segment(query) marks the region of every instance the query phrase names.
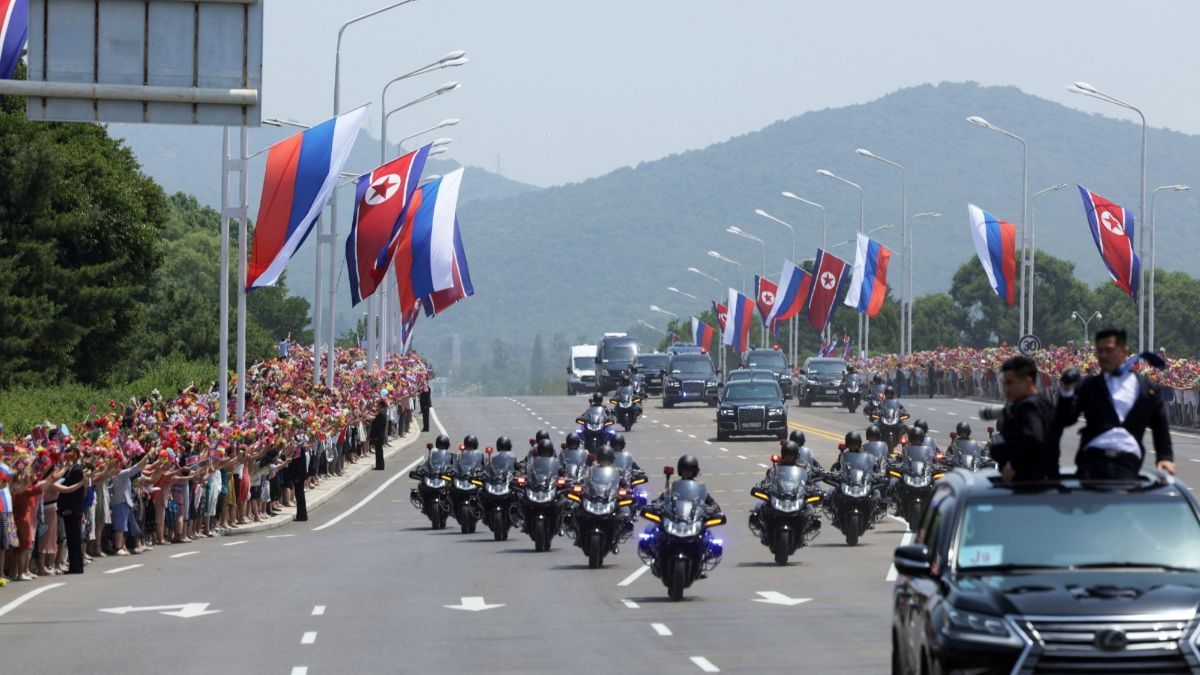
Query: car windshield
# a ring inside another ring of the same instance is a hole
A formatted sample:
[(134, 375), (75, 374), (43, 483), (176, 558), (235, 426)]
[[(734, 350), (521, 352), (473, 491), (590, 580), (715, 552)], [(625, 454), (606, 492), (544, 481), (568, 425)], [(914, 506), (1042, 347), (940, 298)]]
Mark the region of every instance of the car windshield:
[(635, 345), (631, 344), (606, 345), (603, 352), (603, 362), (619, 363), (622, 362), (630, 363), (634, 361), (637, 356), (637, 349)]
[(594, 366), (594, 357), (578, 356), (573, 358), (574, 368), (578, 370), (592, 370)]
[(1141, 493), (1082, 493), (1021, 495), (1002, 499), (985, 499), (969, 503), (964, 514), (955, 558), (959, 571), (970, 572), (973, 568), (1016, 567), (1157, 567), (1194, 569), (1200, 567), (1200, 520), (1183, 496), (1176, 494), (1153, 495)]
[(751, 368), (786, 369), (786, 362), (781, 352), (772, 351), (752, 354), (747, 359), (747, 367)]
[(730, 402), (769, 399), (779, 399), (779, 394), (777, 385), (771, 382), (747, 382), (727, 385), (724, 391), (724, 400)]
[(711, 363), (708, 359), (690, 359), (686, 360), (675, 361), (671, 365), (671, 374), (696, 375), (708, 375), (713, 374), (713, 369)]
[(647, 355), (639, 357), (636, 363), (636, 367), (641, 371), (658, 370), (665, 368), (668, 361), (669, 357), (665, 355)]
[(846, 367), (845, 363), (840, 361), (813, 361), (808, 364), (806, 370), (808, 374), (833, 375), (842, 374)]

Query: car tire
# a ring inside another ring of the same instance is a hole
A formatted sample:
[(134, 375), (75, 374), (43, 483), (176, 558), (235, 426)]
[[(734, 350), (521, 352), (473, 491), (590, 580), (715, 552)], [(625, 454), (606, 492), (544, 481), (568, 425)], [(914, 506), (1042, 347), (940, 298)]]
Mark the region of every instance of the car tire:
[(664, 398), (662, 406), (666, 409), (670, 409), (673, 407), (674, 403), (668, 399)]
[(729, 440), (730, 436), (727, 432), (718, 431), (717, 436), (717, 441), (724, 442)]

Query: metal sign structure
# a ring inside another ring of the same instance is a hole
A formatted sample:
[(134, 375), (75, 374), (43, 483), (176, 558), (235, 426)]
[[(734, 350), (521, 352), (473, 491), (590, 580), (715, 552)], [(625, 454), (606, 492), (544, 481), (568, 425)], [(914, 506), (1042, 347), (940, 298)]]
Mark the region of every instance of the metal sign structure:
[(262, 68), (263, 1), (259, 0), (31, 0), (27, 81), (0, 80), (0, 95), (26, 96), (28, 118), (35, 120), (259, 126), (260, 120)]

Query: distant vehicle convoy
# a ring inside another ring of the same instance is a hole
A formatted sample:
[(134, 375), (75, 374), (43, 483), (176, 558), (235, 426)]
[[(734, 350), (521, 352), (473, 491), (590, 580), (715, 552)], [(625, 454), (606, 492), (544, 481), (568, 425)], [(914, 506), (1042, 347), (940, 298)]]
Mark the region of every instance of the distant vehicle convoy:
[(594, 359), (596, 383), (596, 391), (606, 394), (616, 390), (618, 386), (623, 372), (627, 374), (637, 359), (640, 349), (637, 339), (622, 333), (606, 333), (599, 341)]

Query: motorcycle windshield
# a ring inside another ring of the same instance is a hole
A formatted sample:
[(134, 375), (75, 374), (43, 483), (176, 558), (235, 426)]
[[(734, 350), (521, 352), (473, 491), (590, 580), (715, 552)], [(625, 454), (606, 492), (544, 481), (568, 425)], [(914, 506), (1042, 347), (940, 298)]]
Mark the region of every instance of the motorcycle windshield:
[(615, 453), (612, 465), (612, 467), (624, 474), (629, 473), (632, 469), (634, 462), (633, 457), (626, 451)]
[(505, 479), (513, 473), (515, 469), (515, 461), (508, 452), (502, 452), (494, 455), (488, 465), (487, 469), (490, 475), (501, 480)]
[(577, 449), (567, 449), (562, 452), (562, 460), (563, 468), (570, 478), (575, 479), (579, 478), (582, 474), (586, 466), (588, 452), (584, 449), (581, 448)]
[(864, 485), (873, 472), (876, 460), (872, 455), (860, 452), (844, 452), (841, 457), (842, 478), (845, 483), (853, 485)]
[(894, 425), (900, 423), (901, 409), (899, 402), (892, 399), (888, 399), (882, 404), (880, 412), (880, 421), (885, 424)]
[(585, 424), (586, 428), (591, 431), (598, 431), (603, 428), (606, 417), (603, 408), (598, 406), (595, 406), (588, 409), (584, 416)]
[(483, 453), (477, 450), (464, 452), (459, 456), (456, 469), (461, 474), (471, 474), (476, 472), (483, 466)]
[(666, 509), (667, 515), (673, 520), (689, 522), (700, 519), (704, 512), (704, 508), (707, 497), (707, 491), (704, 485), (693, 480), (679, 479), (671, 485), (671, 498), (667, 500)]
[(920, 461), (920, 462), (931, 463), (934, 456), (934, 451), (932, 447), (923, 444), (921, 445), (910, 445), (905, 447), (904, 454), (905, 460), (910, 463)]
[(560, 465), (556, 457), (535, 457), (530, 462), (528, 466), (528, 474), (531, 484), (541, 487), (547, 487), (557, 479)]
[(631, 386), (627, 386), (619, 389), (616, 394), (616, 397), (620, 405), (625, 406), (631, 405), (633, 396), (633, 390)]
[(439, 449), (433, 451), (429, 458), (428, 465), (433, 472), (442, 473), (447, 472), (453, 466), (454, 458), (452, 454), (449, 450), (443, 450)]
[(772, 492), (778, 495), (792, 497), (798, 496), (802, 488), (807, 481), (808, 471), (797, 466), (777, 466), (772, 477)]
[(621, 473), (613, 467), (594, 467), (590, 472), (584, 488), (586, 496), (608, 499), (613, 499), (619, 486)]
[(959, 441), (956, 445), (960, 464), (969, 468), (979, 465), (982, 461), (983, 455), (983, 448), (978, 442), (972, 441)]
[(887, 444), (882, 441), (870, 441), (864, 444), (863, 449), (864, 452), (874, 457), (877, 462), (882, 460), (887, 456), (888, 452)]

